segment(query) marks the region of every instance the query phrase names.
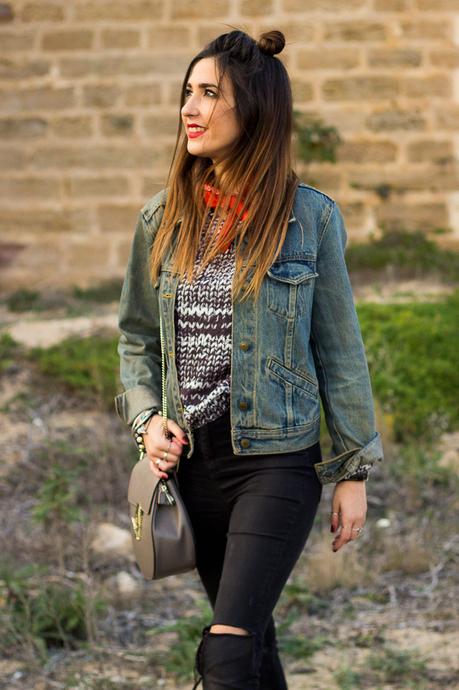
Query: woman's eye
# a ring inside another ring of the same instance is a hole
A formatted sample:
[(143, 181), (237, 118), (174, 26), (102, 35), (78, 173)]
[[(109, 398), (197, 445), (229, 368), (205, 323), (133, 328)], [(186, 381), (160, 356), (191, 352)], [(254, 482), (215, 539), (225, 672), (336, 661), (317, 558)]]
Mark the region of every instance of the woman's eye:
[[(217, 94), (209, 89), (206, 89), (204, 93), (207, 95), (208, 94), (213, 97), (216, 97), (217, 95)], [(190, 89), (185, 89), (185, 97), (186, 97), (192, 93)]]

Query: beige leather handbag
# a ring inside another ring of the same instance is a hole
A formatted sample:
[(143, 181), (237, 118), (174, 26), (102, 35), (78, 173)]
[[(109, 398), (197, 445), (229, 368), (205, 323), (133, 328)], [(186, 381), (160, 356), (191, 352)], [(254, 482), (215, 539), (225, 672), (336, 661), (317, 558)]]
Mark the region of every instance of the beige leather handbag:
[[(128, 498), (130, 514), (132, 543), (136, 561), (145, 578), (154, 580), (194, 569), (196, 564), (194, 534), (190, 519), (180, 494), (176, 470), (169, 471), (167, 480), (156, 477), (150, 467), (150, 459), (142, 452), (140, 458), (132, 469), (128, 489)], [(169, 440), (171, 436), (167, 428), (167, 404), (165, 366), (165, 350), (162, 321), (160, 316), (160, 329), (162, 360), (162, 413), (164, 434)]]

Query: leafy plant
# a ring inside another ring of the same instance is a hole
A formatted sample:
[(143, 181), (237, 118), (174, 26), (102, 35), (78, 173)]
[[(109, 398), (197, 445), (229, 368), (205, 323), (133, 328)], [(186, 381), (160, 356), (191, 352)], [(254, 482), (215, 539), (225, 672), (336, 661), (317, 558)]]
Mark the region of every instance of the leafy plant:
[(342, 141), (338, 131), (334, 126), (328, 126), (323, 124), (321, 119), (313, 118), (299, 111), (293, 110), (294, 130), (296, 135), (298, 150), (298, 154), (301, 160), (307, 163), (314, 161), (327, 161), (336, 162), (336, 148)]
[[(80, 579), (59, 579), (49, 574), (46, 567), (32, 564), (18, 568), (15, 564), (0, 567), (0, 585), (2, 593), (2, 623), (0, 635), (1, 646), (6, 651), (13, 648), (19, 644), (32, 648), (42, 662), (46, 662), (49, 648), (58, 647), (75, 648), (88, 639), (86, 620), (88, 604), (85, 597), (85, 585)], [(100, 614), (106, 607), (102, 600), (96, 597), (92, 601), (93, 610)]]

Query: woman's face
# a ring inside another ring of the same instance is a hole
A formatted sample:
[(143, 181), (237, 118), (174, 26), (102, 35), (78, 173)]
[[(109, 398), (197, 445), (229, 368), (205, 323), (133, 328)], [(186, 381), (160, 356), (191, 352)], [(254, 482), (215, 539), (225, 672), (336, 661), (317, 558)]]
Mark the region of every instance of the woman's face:
[[(214, 58), (203, 58), (195, 64), (190, 74), (188, 83), (185, 88), (185, 100), (181, 112), (183, 122), (187, 135), (187, 150), (192, 155), (211, 158), (215, 164), (224, 159), (234, 141), (239, 137), (240, 128), (236, 119), (234, 94), (231, 82), (226, 73), (218, 90), (218, 78), (216, 62)], [(190, 129), (191, 123), (201, 127), (196, 130)]]

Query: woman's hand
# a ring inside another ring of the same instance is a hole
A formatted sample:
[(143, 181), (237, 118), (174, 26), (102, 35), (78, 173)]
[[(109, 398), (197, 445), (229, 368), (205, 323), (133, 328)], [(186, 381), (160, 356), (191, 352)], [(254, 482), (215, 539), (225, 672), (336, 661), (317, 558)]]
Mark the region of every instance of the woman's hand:
[(366, 491), (365, 481), (355, 480), (347, 480), (336, 483), (332, 499), (331, 532), (335, 532), (341, 526), (341, 530), (335, 537), (332, 544), (332, 549), (335, 553), (344, 544), (359, 537), (359, 533), (356, 529), (364, 526), (367, 508)]
[[(185, 433), (177, 423), (173, 420), (167, 418), (167, 429), (173, 436), (172, 440), (167, 438), (164, 433), (163, 426), (163, 417), (158, 414), (154, 414), (148, 424), (147, 431), (143, 436), (146, 453), (150, 460), (150, 466), (152, 471), (157, 477), (166, 479), (168, 478), (167, 471), (175, 467), (183, 450), (183, 446), (189, 442)], [(164, 461), (164, 451), (167, 451), (167, 459)], [(160, 460), (159, 466), (156, 462)]]

